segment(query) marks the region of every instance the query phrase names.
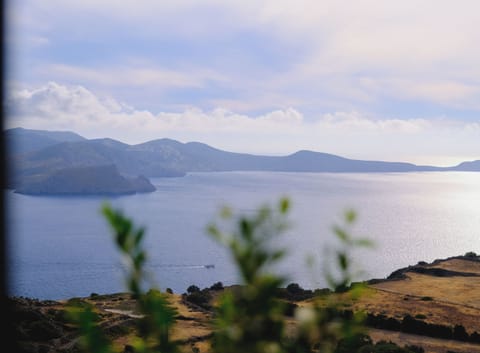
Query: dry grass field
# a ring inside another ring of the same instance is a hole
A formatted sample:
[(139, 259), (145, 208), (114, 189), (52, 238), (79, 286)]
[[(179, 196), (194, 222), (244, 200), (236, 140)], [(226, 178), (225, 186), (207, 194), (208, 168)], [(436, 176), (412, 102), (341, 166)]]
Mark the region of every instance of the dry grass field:
[[(462, 325), (469, 334), (476, 332), (480, 333), (480, 262), (465, 258), (453, 258), (435, 262), (431, 264), (424, 264), (422, 268), (449, 270), (447, 274), (435, 275), (417, 273), (413, 270), (406, 269), (402, 279), (389, 280), (374, 284), (370, 284), (358, 300), (348, 303), (356, 310), (363, 310), (369, 313), (380, 314), (400, 320), (407, 315), (418, 318), (427, 323), (449, 326)], [(480, 352), (480, 345), (450, 340), (445, 340), (399, 332), (371, 329), (370, 334), (374, 340), (391, 340), (396, 343), (422, 346), (426, 352), (436, 353), (457, 352)]]
[(440, 277), (412, 272), (406, 272), (406, 278), (402, 280), (388, 281), (368, 286), (371, 291), (361, 299), (362, 304), (368, 307), (368, 310), (379, 311), (385, 311), (393, 316), (399, 316), (408, 313), (412, 316), (425, 315), (425, 321), (443, 325), (455, 323), (464, 326), (469, 333), (476, 331), (480, 333), (480, 262), (457, 259), (453, 259), (449, 261), (443, 261), (433, 265), (425, 266), (429, 268), (439, 268), (446, 269), (463, 274), (470, 273), (478, 276), (453, 276)]
[[(374, 284), (369, 284), (358, 299), (352, 300), (342, 299), (345, 308), (364, 311), (376, 315), (380, 314), (400, 320), (408, 315), (428, 323), (448, 326), (462, 325), (467, 333), (480, 332), (480, 262), (459, 258), (453, 258), (442, 261), (422, 265), (423, 268), (448, 270), (447, 275), (442, 272), (441, 276), (437, 275), (417, 273), (413, 270), (405, 269), (403, 278), (382, 281)], [(188, 306), (182, 299), (180, 295), (171, 295), (172, 300), (176, 307), (182, 320), (179, 320), (173, 337), (184, 341), (184, 352), (191, 352), (194, 346), (202, 352), (208, 351), (211, 329), (210, 324), (211, 314), (206, 311), (200, 311), (193, 306)], [(376, 329), (369, 329), (369, 334), (374, 341), (386, 340), (394, 342), (402, 346), (406, 344), (424, 347), (426, 353), (445, 353), (449, 352), (470, 353), (480, 352), (480, 345), (461, 341), (441, 339), (401, 332)], [(296, 303), (302, 306), (311, 305), (311, 300)]]
[[(469, 336), (474, 332), (480, 333), (480, 261), (478, 257), (474, 258), (457, 257), (444, 260), (438, 260), (430, 264), (423, 263), (400, 270), (391, 279), (370, 281), (357, 299), (351, 299), (347, 293), (333, 294), (345, 310), (362, 311), (366, 313), (394, 319), (400, 322), (407, 315), (428, 324), (452, 327), (456, 325), (462, 325)], [(76, 298), (92, 305), (101, 318), (100, 325), (113, 341), (121, 353), (135, 334), (135, 321), (138, 316), (134, 301), (128, 293), (106, 295), (93, 295), (87, 298)], [(199, 307), (187, 301), (179, 294), (169, 294), (170, 301), (178, 311), (177, 323), (171, 336), (181, 343), (180, 347), (182, 352), (208, 352), (212, 330), (213, 312)], [(369, 328), (369, 334), (374, 341), (386, 340), (394, 342), (402, 346), (409, 344), (423, 347), (426, 353), (480, 353), (480, 344), (458, 340), (436, 338), (410, 332), (392, 331), (378, 328)], [(37, 351), (40, 345), (51, 347), (48, 352), (70, 351), (78, 338), (64, 328), (55, 338), (42, 342), (25, 342), (26, 352)], [(45, 302), (22, 299), (17, 303), (23, 311), (36, 311), (46, 316), (56, 311), (62, 311), (69, 301), (59, 302)], [(300, 306), (310, 306), (315, 298), (296, 302)], [(212, 291), (212, 302), (214, 306), (216, 296), (222, 291)], [(289, 325), (295, 325), (294, 319), (287, 319)]]

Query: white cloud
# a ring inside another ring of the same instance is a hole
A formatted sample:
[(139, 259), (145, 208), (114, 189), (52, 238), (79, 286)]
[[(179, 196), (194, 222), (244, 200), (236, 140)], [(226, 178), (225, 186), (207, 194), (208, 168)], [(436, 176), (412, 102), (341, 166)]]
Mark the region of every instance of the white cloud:
[(480, 86), (473, 85), (452, 81), (441, 81), (432, 79), (431, 81), (424, 82), (412, 80), (392, 80), (384, 85), (384, 87), (389, 87), (394, 94), (401, 98), (415, 99), (419, 100), (430, 101), (452, 106), (457, 105), (470, 108), (480, 109), (480, 105), (477, 98), (480, 97)]
[(353, 158), (392, 160), (401, 160), (422, 163), (447, 164), (451, 161), (479, 158), (480, 124), (476, 122), (462, 122), (446, 119), (428, 120), (420, 118), (407, 120), (393, 119), (374, 119), (357, 112), (336, 112), (319, 116), (308, 120), (295, 108), (281, 109), (257, 116), (250, 116), (233, 112), (223, 108), (206, 111), (196, 108), (191, 108), (181, 112), (165, 112), (155, 113), (139, 110), (108, 97), (100, 98), (82, 86), (67, 86), (52, 82), (34, 89), (12, 90), (7, 105), (8, 112), (7, 127), (21, 126), (26, 128), (72, 130), (90, 138), (99, 137), (112, 137), (128, 143), (138, 143), (157, 138), (168, 137), (186, 141), (198, 140), (220, 148), (242, 152), (274, 154), (288, 154), (300, 149), (308, 149), (333, 153)]
[[(157, 39), (166, 40), (187, 48), (194, 43), (202, 43), (215, 52), (215, 58), (198, 64), (198, 52), (180, 52), (168, 68), (156, 66), (150, 50), (143, 51), (137, 45), (135, 55), (146, 58), (147, 64), (131, 64), (124, 58), (108, 58), (108, 53), (101, 53), (102, 64), (96, 63), (94, 52), (88, 67), (82, 63), (62, 62), (56, 58), (23, 68), (25, 73), (38, 72), (37, 80), (53, 80), (81, 84), (97, 89), (107, 86), (119, 89), (146, 87), (151, 95), (157, 89), (204, 88), (200, 95), (209, 107), (216, 103), (233, 110), (245, 111), (244, 107), (262, 110), (315, 104), (338, 110), (349, 110), (372, 105), (385, 99), (398, 99), (408, 102), (423, 102), (449, 108), (480, 111), (480, 45), (480, 29), (478, 25), (479, 1), (427, 0), (422, 1), (406, 0), (399, 2), (372, 0), (348, 2), (335, 0), (314, 1), (268, 0), (221, 1), (217, 0), (136, 1), (88, 0), (81, 1), (47, 0), (36, 2), (26, 0), (22, 5), (11, 4), (12, 26), (22, 29), (17, 41), (28, 47), (49, 42), (64, 33), (81, 45), (93, 39), (106, 44), (125, 35), (125, 47), (137, 39), (155, 44)], [(252, 60), (238, 61), (221, 47), (229, 41), (241, 41), (243, 35), (265, 38), (265, 46), (280, 45), (265, 56), (258, 42), (255, 48), (241, 42), (235, 50), (255, 53)], [(234, 93), (221, 95), (209, 91), (211, 81), (222, 83)], [(298, 54), (284, 58), (281, 53), (299, 49)], [(318, 92), (317, 104), (304, 92)], [(263, 61), (273, 62), (270, 71)], [(117, 63), (110, 66), (109, 59)], [(278, 62), (280, 69), (273, 69)]]
[(152, 86), (157, 89), (162, 88), (191, 87), (201, 87), (205, 85), (207, 80), (211, 81), (215, 80), (220, 81), (225, 80), (222, 76), (214, 72), (207, 70), (185, 72), (173, 70), (164, 69), (151, 66), (138, 66), (134, 65), (99, 67), (94, 69), (85, 67), (61, 64), (54, 64), (37, 69), (42, 75), (52, 79), (57, 78), (74, 82), (83, 82), (100, 86), (112, 86), (141, 87)]
[(6, 123), (11, 124), (24, 124), (29, 127), (33, 124), (39, 128), (47, 125), (55, 128), (56, 124), (61, 127), (68, 126), (95, 130), (100, 126), (103, 134), (108, 127), (125, 129), (127, 137), (131, 127), (134, 132), (137, 125), (151, 130), (144, 131), (147, 135), (160, 132), (179, 131), (203, 132), (208, 131), (235, 131), (242, 129), (268, 128), (274, 130), (281, 126), (288, 126), (302, 123), (302, 115), (292, 108), (276, 111), (254, 118), (232, 112), (222, 108), (215, 109), (210, 112), (205, 112), (197, 108), (190, 108), (181, 113), (163, 112), (157, 114), (147, 111), (136, 110), (128, 105), (120, 103), (110, 97), (101, 99), (82, 86), (66, 86), (54, 82), (50, 82), (42, 87), (31, 89), (12, 90), (6, 104), (11, 116)]
[[(281, 86), (304, 86), (328, 92), (344, 106), (351, 102), (373, 102), (388, 98), (409, 101), (422, 101), (452, 108), (480, 110), (480, 68), (475, 63), (480, 61), (480, 47), (474, 44), (480, 41), (480, 28), (477, 24), (480, 11), (480, 3), (475, 1), (408, 1), (396, 2), (374, 1), (349, 2), (337, 1), (305, 1), (301, 4), (288, 1), (273, 1), (260, 12), (270, 26), (274, 26), (280, 36), (285, 35), (301, 41), (308, 41), (309, 53), (284, 75)], [(278, 81), (271, 86), (279, 85)]]
[(323, 115), (316, 123), (316, 125), (326, 129), (341, 129), (346, 132), (355, 133), (371, 132), (386, 133), (410, 134), (419, 133), (426, 131), (434, 125), (431, 121), (424, 119), (383, 119), (378, 120), (370, 119), (361, 114), (354, 112), (344, 113), (346, 112), (335, 112), (337, 113)]

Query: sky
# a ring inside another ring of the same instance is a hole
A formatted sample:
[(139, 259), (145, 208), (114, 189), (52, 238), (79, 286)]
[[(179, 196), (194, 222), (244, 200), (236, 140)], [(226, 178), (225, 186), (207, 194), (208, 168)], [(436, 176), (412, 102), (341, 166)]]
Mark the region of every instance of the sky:
[(304, 149), (336, 154), (357, 159), (400, 161), (443, 166), (454, 165), (462, 161), (480, 159), (480, 2), (475, 0), (392, 1), (376, 0), (347, 1), (339, 0), (192, 1), (132, 0), (10, 0), (5, 2), (6, 84), (6, 127), (74, 131), (88, 138), (110, 137), (133, 144), (166, 137), (184, 142), (199, 141), (230, 151), (272, 155), (283, 155)]

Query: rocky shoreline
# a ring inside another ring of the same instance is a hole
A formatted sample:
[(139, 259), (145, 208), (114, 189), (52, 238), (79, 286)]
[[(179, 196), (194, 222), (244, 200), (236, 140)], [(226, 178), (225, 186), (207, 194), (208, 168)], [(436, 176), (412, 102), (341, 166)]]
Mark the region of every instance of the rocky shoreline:
[[(395, 271), (385, 279), (374, 279), (366, 282), (369, 293), (357, 302), (348, 303), (344, 312), (362, 310), (367, 313), (367, 325), (373, 330), (381, 330), (386, 338), (403, 333), (414, 334), (428, 347), (435, 347), (425, 352), (446, 353), (441, 347), (446, 344), (443, 340), (448, 339), (455, 349), (448, 348), (450, 352), (470, 352), (473, 348), (480, 352), (480, 302), (480, 257), (472, 252), (462, 256), (456, 256), (427, 263), (423, 262)], [(12, 338), (17, 347), (16, 352), (41, 353), (59, 352), (72, 353), (80, 351), (78, 331), (67, 319), (67, 306), (72, 305), (91, 305), (98, 314), (98, 323), (109, 339), (117, 344), (119, 352), (128, 351), (128, 342), (126, 337), (135, 333), (139, 313), (136, 309), (136, 302), (129, 293), (99, 295), (92, 293), (89, 297), (68, 299), (63, 301), (42, 300), (20, 297), (6, 298), (11, 311)], [(216, 297), (225, 290), (235, 290), (235, 286), (224, 288), (220, 282), (208, 288), (200, 289), (194, 286), (189, 287), (184, 294), (176, 294), (168, 291), (167, 295), (178, 311), (175, 337), (185, 352), (207, 352), (212, 334), (211, 321), (214, 314), (214, 305)], [(299, 306), (308, 306), (315, 296), (328, 294), (328, 289), (314, 291), (301, 289), (296, 283), (278, 290), (278, 297), (288, 302), (292, 310)], [(456, 287), (463, 291), (461, 296), (452, 296)]]

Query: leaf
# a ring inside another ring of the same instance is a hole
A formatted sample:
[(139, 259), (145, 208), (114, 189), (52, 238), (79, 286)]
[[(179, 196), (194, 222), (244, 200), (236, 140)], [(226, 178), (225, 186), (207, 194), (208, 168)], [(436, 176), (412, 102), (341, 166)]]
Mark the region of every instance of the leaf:
[(351, 224), (355, 222), (356, 218), (356, 214), (355, 211), (351, 210), (347, 210), (345, 213), (345, 219), (347, 223), (347, 224)]
[(143, 239), (145, 231), (142, 227), (137, 233), (135, 237), (134, 244), (135, 247), (138, 247)]
[(287, 213), (290, 207), (290, 202), (288, 198), (282, 198), (280, 201), (280, 208), (279, 206), (280, 213), (285, 214)]
[(223, 206), (220, 212), (220, 217), (226, 219), (228, 219), (232, 217), (232, 212), (230, 208), (225, 206), (224, 208)]
[(372, 247), (374, 246), (374, 242), (368, 239), (356, 239), (354, 243), (356, 246), (365, 247)]
[(349, 237), (348, 233), (341, 228), (337, 226), (334, 226), (333, 229), (334, 233), (342, 242), (347, 243), (350, 241), (350, 237)]
[(338, 252), (340, 253), (337, 253), (337, 260), (341, 270), (346, 271), (349, 265), (349, 261), (348, 258), (346, 254), (342, 252)]

